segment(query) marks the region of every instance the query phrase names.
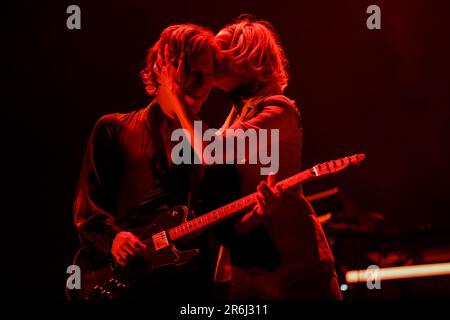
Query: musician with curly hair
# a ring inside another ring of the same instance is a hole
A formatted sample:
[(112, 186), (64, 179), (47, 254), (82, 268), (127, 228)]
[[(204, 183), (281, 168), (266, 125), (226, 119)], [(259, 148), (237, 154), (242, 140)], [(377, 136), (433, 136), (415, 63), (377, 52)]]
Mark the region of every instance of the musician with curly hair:
[[(258, 190), (258, 205), (235, 220), (234, 229), (242, 238), (238, 237), (223, 250), (216, 271), (216, 281), (231, 280), (230, 298), (238, 299), (341, 299), (334, 263), (334, 259), (321, 226), (312, 207), (305, 199), (300, 188), (286, 192), (274, 188), (275, 176), (270, 174), (265, 183), (266, 177), (261, 175), (261, 163), (253, 164), (246, 159), (237, 159), (242, 193), (248, 194)], [(287, 68), (288, 62), (275, 30), (269, 22), (244, 15), (218, 32), (216, 39), (220, 47), (220, 62), (214, 72), (214, 85), (226, 92), (233, 104), (232, 110), (221, 129), (216, 133), (219, 139), (240, 139), (234, 133), (243, 130), (279, 129), (279, 140), (268, 143), (278, 143), (279, 169), (276, 176), (279, 181), (300, 171), (302, 129), (299, 111), (294, 101), (283, 95), (289, 80)], [(199, 119), (182, 100), (183, 91), (174, 79), (179, 76), (174, 68), (169, 66), (163, 70), (165, 100), (161, 103), (174, 112), (185, 130), (189, 132), (192, 146), (200, 157), (204, 156), (202, 147), (205, 142), (200, 140), (193, 122)]]

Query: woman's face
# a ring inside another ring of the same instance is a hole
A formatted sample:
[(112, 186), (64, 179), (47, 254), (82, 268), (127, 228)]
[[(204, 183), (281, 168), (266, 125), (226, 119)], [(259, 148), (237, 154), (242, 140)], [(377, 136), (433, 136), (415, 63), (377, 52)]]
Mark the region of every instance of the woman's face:
[(212, 51), (209, 49), (204, 49), (198, 54), (192, 55), (186, 65), (186, 71), (183, 85), (184, 99), (190, 108), (196, 113), (200, 112), (201, 107), (208, 96), (212, 85), (214, 69), (214, 63)]

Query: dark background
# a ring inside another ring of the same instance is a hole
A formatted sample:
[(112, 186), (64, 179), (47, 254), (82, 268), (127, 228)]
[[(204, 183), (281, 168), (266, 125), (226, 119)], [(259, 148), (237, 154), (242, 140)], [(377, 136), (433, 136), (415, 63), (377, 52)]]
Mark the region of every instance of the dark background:
[[(450, 1), (399, 1), (385, 0), (363, 1), (158, 1), (76, 1), (17, 1), (14, 13), (14, 81), (13, 102), (6, 106), (4, 143), (7, 151), (5, 176), (7, 188), (4, 215), (11, 218), (4, 226), (6, 260), (13, 271), (5, 279), (11, 289), (1, 293), (14, 297), (33, 297), (63, 299), (66, 270), (79, 243), (72, 221), (71, 208), (86, 141), (94, 123), (102, 114), (128, 111), (145, 106), (148, 101), (138, 75), (147, 50), (158, 38), (159, 34), (168, 24), (190, 22), (208, 26), (217, 31), (241, 13), (250, 13), (274, 23), (290, 62), (291, 81), (286, 94), (297, 101), (303, 117), (303, 167), (358, 152), (366, 153), (369, 157), (363, 166), (326, 181), (318, 181), (304, 187), (308, 194), (337, 184), (360, 212), (379, 212), (385, 215), (387, 224), (397, 228), (409, 228), (450, 226), (450, 216), (447, 201), (449, 190), (450, 66)], [(211, 126), (219, 127), (230, 106), (220, 94), (214, 93), (205, 105), (203, 115)], [(374, 3), (381, 7), (382, 30), (366, 29), (366, 7)], [(81, 30), (67, 30), (66, 25), (66, 7), (72, 4), (81, 6)]]

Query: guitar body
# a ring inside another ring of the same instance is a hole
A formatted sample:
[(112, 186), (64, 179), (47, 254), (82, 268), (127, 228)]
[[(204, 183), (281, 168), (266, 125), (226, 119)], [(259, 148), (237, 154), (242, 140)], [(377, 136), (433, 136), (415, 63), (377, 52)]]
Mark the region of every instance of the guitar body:
[(188, 209), (182, 205), (157, 213), (152, 221), (139, 228), (129, 230), (143, 241), (147, 246), (146, 252), (132, 260), (124, 267), (120, 266), (114, 262), (111, 256), (102, 258), (97, 252), (82, 248), (78, 251), (73, 264), (79, 266), (81, 271), (81, 289), (66, 290), (69, 298), (79, 300), (112, 300), (132, 296), (137, 286), (146, 281), (151, 282), (153, 278), (160, 280), (180, 272), (181, 268), (188, 267), (190, 262), (199, 253), (199, 249), (178, 250), (168, 238), (157, 236), (166, 230), (186, 222), (188, 217)]

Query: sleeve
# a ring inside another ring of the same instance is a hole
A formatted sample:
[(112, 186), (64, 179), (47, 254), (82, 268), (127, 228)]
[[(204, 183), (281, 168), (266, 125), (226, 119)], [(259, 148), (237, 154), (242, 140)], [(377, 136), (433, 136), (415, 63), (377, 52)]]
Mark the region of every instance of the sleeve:
[(114, 139), (113, 123), (115, 118), (114, 115), (106, 115), (99, 119), (95, 125), (90, 136), (84, 158), (75, 199), (73, 210), (73, 214), (75, 225), (79, 233), (82, 244), (106, 254), (110, 252), (112, 242), (116, 234), (121, 231), (119, 227), (115, 225), (115, 220), (114, 215), (115, 211), (113, 205), (117, 188), (119, 156), (118, 146)]
[[(221, 226), (221, 234), (229, 234), (225, 239), (224, 245), (230, 249), (232, 264), (244, 268), (257, 267), (269, 271), (274, 270), (280, 262), (281, 257), (277, 247), (262, 224), (258, 226), (250, 233), (241, 235), (235, 232), (233, 226), (234, 220), (241, 216), (237, 216)], [(238, 130), (246, 131), (248, 129), (260, 130), (258, 129), (279, 129), (279, 141), (290, 139), (292, 130), (296, 130), (300, 125), (300, 116), (295, 106), (292, 102), (278, 101), (261, 106), (261, 111), (256, 114), (247, 120), (241, 121), (237, 121), (228, 128), (233, 130), (222, 130), (221, 133), (225, 139), (243, 139), (242, 133)], [(270, 138), (266, 147), (270, 148)], [(245, 154), (249, 154), (248, 148)], [(235, 149), (234, 155), (238, 154)], [(240, 162), (240, 158), (235, 161)]]
[[(239, 129), (245, 130), (250, 129), (273, 129), (290, 128), (299, 124), (299, 114), (294, 108), (294, 106), (289, 106), (285, 103), (278, 105), (272, 104), (263, 106), (261, 111), (251, 118), (247, 120), (240, 122), (236, 122), (228, 128), (233, 130), (228, 132), (235, 132)], [(285, 130), (280, 130), (280, 139), (285, 138), (283, 134)], [(225, 137), (229, 137), (226, 130), (224, 130), (223, 133)]]
[[(226, 147), (223, 156), (225, 162), (244, 163), (244, 161), (254, 161), (262, 154), (268, 155), (278, 151), (271, 148), (278, 149), (280, 144), (272, 146), (272, 141), (275, 137), (279, 142), (286, 141), (292, 138), (292, 134), (300, 127), (300, 117), (295, 105), (284, 102), (273, 102), (267, 105), (261, 106), (259, 111), (250, 118), (240, 121), (236, 121), (229, 127), (225, 129), (221, 129), (219, 133), (224, 140), (224, 145), (229, 146), (234, 146), (233, 151)], [(267, 140), (258, 141), (256, 137), (264, 134)], [(260, 132), (260, 130), (268, 130), (265, 132)], [(247, 154), (247, 160), (243, 157)], [(241, 151), (244, 146), (245, 151)]]

